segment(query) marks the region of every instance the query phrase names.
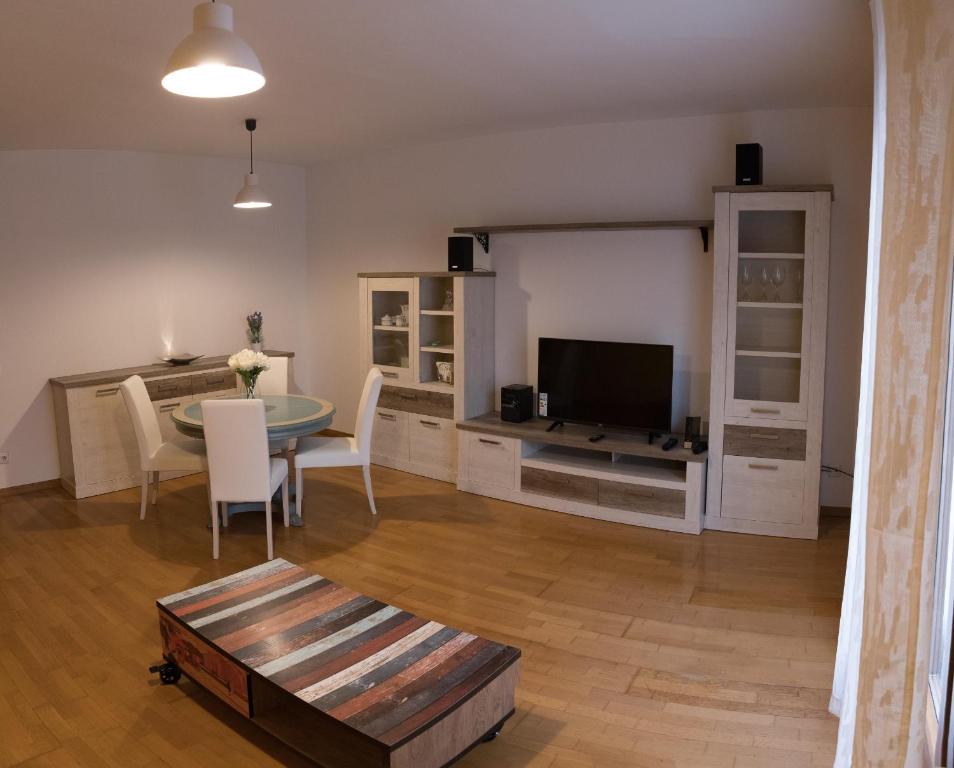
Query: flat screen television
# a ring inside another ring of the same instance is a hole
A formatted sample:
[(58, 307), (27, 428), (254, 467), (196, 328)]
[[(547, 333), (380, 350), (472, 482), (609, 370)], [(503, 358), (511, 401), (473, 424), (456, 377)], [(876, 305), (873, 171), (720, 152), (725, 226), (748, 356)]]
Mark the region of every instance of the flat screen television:
[(668, 345), (540, 338), (538, 353), (538, 373), (539, 415), (550, 420), (565, 421), (644, 431), (666, 433), (671, 429), (672, 412), (673, 347)]

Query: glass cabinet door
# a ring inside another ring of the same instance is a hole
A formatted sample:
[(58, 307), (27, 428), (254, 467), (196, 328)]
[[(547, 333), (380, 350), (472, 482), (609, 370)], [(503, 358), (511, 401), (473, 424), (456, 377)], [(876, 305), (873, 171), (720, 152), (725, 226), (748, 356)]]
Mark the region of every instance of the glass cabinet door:
[(734, 195), (731, 204), (726, 410), (728, 416), (794, 420), (807, 420), (807, 413), (811, 304), (812, 253), (810, 212), (811, 193), (792, 193), (786, 196)]
[(381, 369), (386, 381), (412, 382), (415, 378), (412, 370), (415, 328), (412, 308), (414, 281), (410, 278), (375, 278), (369, 280), (367, 303), (371, 364)]

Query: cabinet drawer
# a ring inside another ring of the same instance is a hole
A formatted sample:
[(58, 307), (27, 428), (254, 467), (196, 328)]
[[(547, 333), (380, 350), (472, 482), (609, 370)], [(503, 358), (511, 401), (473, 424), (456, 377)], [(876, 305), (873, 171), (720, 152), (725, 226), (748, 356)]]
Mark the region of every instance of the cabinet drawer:
[(804, 461), (806, 454), (806, 431), (798, 429), (786, 429), (725, 425), (724, 430), (723, 453), (726, 455)]
[(412, 461), (439, 468), (453, 468), (456, 464), (456, 426), (452, 420), (409, 414), (408, 419), (410, 427), (410, 457)]
[(385, 381), (396, 383), (411, 383), (414, 379), (410, 367), (392, 366), (380, 364), (373, 364), (381, 371)]
[(179, 376), (177, 377), (151, 379), (144, 381), (151, 401), (165, 400), (175, 398), (180, 398), (192, 396), (192, 376)]
[(234, 661), (217, 650), (186, 628), (160, 611), (159, 618), (163, 655), (177, 664), (184, 673), (245, 716), (250, 718), (249, 674)]
[(379, 406), (386, 408), (445, 419), (454, 419), (454, 397), (451, 393), (432, 392), (432, 391), (385, 385), (382, 389), (379, 398)]
[(801, 461), (782, 460), (726, 455), (723, 459), (722, 517), (763, 522), (797, 524), (802, 522), (804, 502), (805, 462)]
[(192, 394), (197, 395), (212, 392), (216, 392), (237, 389), (237, 381), (236, 374), (226, 368), (226, 370), (212, 371), (191, 375)]
[(598, 482), (596, 478), (573, 475), (530, 467), (523, 466), (521, 470), (521, 491), (566, 499), (586, 503), (597, 504), (599, 496), (598, 487)]
[(400, 459), (407, 460), (409, 456), (409, 437), (408, 414), (393, 410), (378, 408), (375, 415), (372, 437), (371, 448), (372, 456), (384, 459)]
[(516, 466), (519, 442), (513, 439), (462, 431), (459, 436), (462, 448), (462, 459), (465, 465), (460, 470), (470, 482), (491, 485), (510, 490), (516, 490)]
[(667, 517), (683, 519), (685, 515), (685, 492), (681, 490), (639, 485), (601, 479), (598, 482), (598, 502), (599, 506)]

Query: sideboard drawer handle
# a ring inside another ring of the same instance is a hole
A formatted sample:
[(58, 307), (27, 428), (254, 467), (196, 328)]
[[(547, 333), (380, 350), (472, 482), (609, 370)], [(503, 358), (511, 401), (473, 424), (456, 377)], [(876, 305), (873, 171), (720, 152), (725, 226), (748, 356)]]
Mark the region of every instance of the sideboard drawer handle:
[(478, 438), (479, 442), (490, 445), (500, 446), (502, 444), (498, 441), (488, 439), (480, 437), (482, 438)]
[(398, 378), (398, 373), (389, 371), (382, 371), (382, 375), (385, 377), (390, 378)]
[(417, 395), (415, 394), (403, 393), (399, 393), (399, 397), (405, 400), (417, 400)]
[(225, 382), (225, 376), (220, 376), (216, 378), (212, 378), (206, 377), (207, 384), (220, 384)]
[(748, 466), (750, 469), (763, 470), (777, 471), (779, 466), (775, 465), (761, 464), (749, 463)]
[(765, 414), (780, 414), (780, 409), (759, 408), (753, 407), (749, 409), (752, 413)]
[(420, 419), (419, 422), (421, 424), (430, 427), (439, 428), (440, 424), (437, 422), (426, 420)]
[(119, 392), (119, 386), (115, 387), (97, 390), (95, 394), (96, 397), (107, 396), (113, 395)]
[(171, 403), (160, 406), (160, 412), (167, 412), (173, 410), (181, 405), (181, 402), (174, 402), (176, 403)]
[(396, 421), (395, 415), (386, 413), (379, 413), (379, 418), (389, 421)]
[(754, 439), (769, 440), (777, 440), (781, 437), (777, 434), (753, 433), (750, 433), (750, 437)]

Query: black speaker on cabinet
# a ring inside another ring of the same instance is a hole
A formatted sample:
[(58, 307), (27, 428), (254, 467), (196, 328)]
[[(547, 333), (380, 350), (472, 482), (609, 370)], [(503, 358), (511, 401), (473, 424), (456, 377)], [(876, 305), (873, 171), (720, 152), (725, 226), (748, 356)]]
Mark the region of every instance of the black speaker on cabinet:
[(736, 144), (736, 185), (762, 185), (763, 154), (761, 145), (757, 143)]
[(522, 422), (533, 418), (533, 387), (525, 384), (516, 384), (501, 387), (501, 420), (509, 422)]
[(474, 238), (468, 234), (464, 236), (452, 236), (448, 237), (448, 271), (473, 272), (473, 244)]

